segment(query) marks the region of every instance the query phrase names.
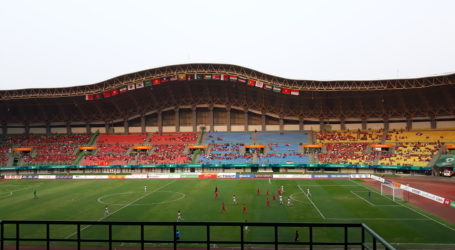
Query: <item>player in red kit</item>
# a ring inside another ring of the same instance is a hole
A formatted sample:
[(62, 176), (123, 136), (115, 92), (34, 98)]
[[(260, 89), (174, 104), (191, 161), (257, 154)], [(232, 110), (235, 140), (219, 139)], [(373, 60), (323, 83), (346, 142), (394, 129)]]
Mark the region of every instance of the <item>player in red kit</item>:
[(257, 191), (257, 195), (260, 195), (260, 189), (258, 187)]
[(269, 208), (270, 206), (270, 201), (267, 197), (266, 202), (266, 204)]
[(281, 194), (281, 190), (282, 189), (278, 188), (278, 196), (279, 196), (283, 195)]
[(273, 194), (272, 198), (275, 202), (276, 198), (275, 194)]
[(224, 201), (221, 206), (221, 212), (226, 212)]
[(267, 197), (269, 194), (269, 189), (267, 187), (266, 192)]
[(244, 204), (243, 203), (242, 214), (247, 214), (247, 206)]

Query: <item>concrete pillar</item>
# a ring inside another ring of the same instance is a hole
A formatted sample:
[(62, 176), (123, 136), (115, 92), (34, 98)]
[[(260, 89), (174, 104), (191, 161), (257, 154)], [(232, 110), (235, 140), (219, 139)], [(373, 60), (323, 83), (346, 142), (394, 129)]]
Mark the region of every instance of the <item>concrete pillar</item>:
[(86, 122), (86, 132), (87, 134), (91, 134), (91, 127), (89, 122)]
[(248, 131), (248, 110), (246, 107), (244, 110), (244, 131)]
[(163, 132), (163, 123), (162, 116), (162, 112), (160, 109), (158, 112), (158, 132), (161, 133)]
[(384, 119), (384, 129), (386, 132), (389, 128), (389, 118), (387, 117), (382, 118)]
[(144, 133), (146, 132), (146, 125), (145, 116), (143, 113), (141, 116), (141, 132)]
[(193, 132), (196, 132), (197, 130), (197, 109), (194, 105), (192, 108), (192, 122)]
[(324, 126), (324, 122), (322, 118), (321, 117), (319, 123), (320, 121), (320, 128), (319, 128), (321, 132), (323, 130)]
[(7, 135), (7, 123), (8, 122), (4, 121), (2, 123), (2, 133), (3, 135)]
[(361, 123), (362, 121), (362, 128), (361, 126), (362, 130), (366, 130), (367, 128), (367, 119), (364, 117), (363, 116)]
[(46, 134), (49, 135), (51, 134), (51, 129), (49, 121), (48, 123), (47, 121), (45, 126), (46, 128)]
[(231, 108), (229, 107), (226, 109), (227, 113), (227, 123), (226, 121), (227, 127), (227, 131), (231, 131)]
[(128, 118), (124, 118), (124, 125), (123, 123), (124, 127), (124, 131), (125, 133), (129, 133), (129, 125)]
[(72, 134), (72, 130), (70, 121), (67, 121), (66, 124), (66, 133), (68, 134)]
[(212, 131), (213, 133), (214, 129), (214, 109), (212, 105), (210, 108), (209, 106), (209, 123), (210, 129), (209, 127), (210, 131)]
[(340, 121), (340, 126), (341, 130), (344, 130), (342, 131), (346, 130), (346, 123), (344, 118), (341, 118)]
[(28, 122), (26, 122), (24, 123), (25, 131), (25, 135), (29, 135), (30, 131), (30, 127)]
[(262, 131), (265, 131), (266, 129), (266, 116), (265, 112), (262, 112), (261, 117), (261, 127)]
[(431, 129), (436, 129), (437, 127), (437, 122), (435, 116), (431, 116), (430, 119)]
[(299, 118), (299, 130), (302, 131), (304, 130), (304, 119), (301, 115)]
[(180, 132), (180, 123), (179, 108), (175, 108), (175, 130), (176, 132)]
[(406, 120), (406, 130), (411, 130), (412, 128), (412, 119), (411, 117), (407, 117)]
[(284, 117), (281, 115), (280, 114), (279, 121), (279, 127), (280, 131), (283, 131), (284, 129)]
[(105, 121), (105, 133), (110, 133), (109, 128), (110, 130), (109, 122), (107, 121)]

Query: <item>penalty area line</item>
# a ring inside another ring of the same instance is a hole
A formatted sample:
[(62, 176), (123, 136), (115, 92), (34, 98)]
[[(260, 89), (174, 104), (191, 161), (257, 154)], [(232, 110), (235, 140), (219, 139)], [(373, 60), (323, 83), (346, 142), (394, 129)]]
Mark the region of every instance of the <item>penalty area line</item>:
[[(158, 191), (175, 182), (177, 181), (175, 180), (173, 181), (168, 183), (150, 192), (148, 192), (144, 195), (128, 203), (116, 210), (111, 213), (107, 214), (109, 215), (104, 216), (97, 220), (97, 222), (101, 221), (110, 216), (113, 215), (123, 209), (128, 207), (129, 206), (142, 199), (149, 195)], [(77, 234), (77, 231), (66, 236), (65, 239), (68, 239)], [(81, 232), (88, 228), (92, 226), (93, 225), (88, 225), (86, 226), (81, 228), (80, 231)]]
[(300, 185), (297, 185), (298, 187), (301, 191), (301, 192), (305, 194), (305, 195), (311, 203), (315, 208), (320, 215), (323, 219), (327, 219), (326, 218), (323, 214), (311, 199), (305, 192), (301, 187)]
[[(449, 226), (442, 223), (423, 213), (419, 212), (419, 211), (407, 206), (404, 206), (404, 205), (392, 200), (392, 199), (386, 196), (383, 196), (386, 198), (394, 202), (399, 205), (412, 211), (434, 222), (441, 225), (446, 228), (451, 229), (449, 230), (455, 231), (455, 229), (450, 227)], [(380, 193), (372, 188), (356, 183), (358, 185), (368, 190), (370, 190), (375, 193), (380, 194)], [(351, 182), (355, 183), (355, 182), (350, 179)]]

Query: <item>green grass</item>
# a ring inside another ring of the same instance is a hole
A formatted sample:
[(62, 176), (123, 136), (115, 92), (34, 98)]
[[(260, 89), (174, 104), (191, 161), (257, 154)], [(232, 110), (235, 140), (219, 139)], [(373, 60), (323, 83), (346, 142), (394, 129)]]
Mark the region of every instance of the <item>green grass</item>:
[[(364, 222), (390, 243), (401, 243), (395, 246), (402, 248), (422, 248), (455, 247), (455, 225), (428, 214), (402, 201), (395, 202), (373, 190), (371, 198), (367, 197), (369, 188), (360, 181), (342, 180), (273, 180), (270, 184), (268, 180), (249, 180), (61, 180), (43, 181), (37, 180), (0, 181), (0, 220), (60, 220), (123, 221), (176, 221), (177, 211), (181, 210), (185, 221), (198, 221), (267, 222)], [(284, 198), (292, 197), (292, 207), (283, 206), (273, 200), (270, 207), (266, 206), (265, 189), (275, 194), (280, 185), (285, 187)], [(238, 240), (239, 228), (214, 228), (211, 232), (211, 237), (216, 240)], [(154, 226), (146, 228), (146, 239), (172, 239), (171, 227)], [(247, 240), (259, 241), (272, 239), (274, 233), (269, 229), (253, 227), (246, 236)], [(342, 240), (341, 229), (315, 229), (315, 240)], [(205, 228), (181, 227), (182, 240), (203, 240), (205, 236)], [(115, 228), (113, 238), (138, 239), (133, 234), (139, 235), (137, 227)], [(93, 226), (84, 229), (82, 234), (83, 238), (106, 237), (106, 228)], [(44, 236), (44, 226), (24, 226), (21, 237), (33, 237)], [(52, 236), (57, 238), (74, 237), (75, 228), (70, 226), (59, 226), (58, 230), (53, 230)], [(292, 241), (296, 228), (280, 229), (279, 234), (280, 239)], [(301, 241), (306, 240), (306, 229), (299, 229)], [(248, 206), (248, 215), (242, 215), (242, 203)], [(220, 197), (215, 201), (214, 194), (215, 186), (218, 186)], [(232, 204), (232, 194), (238, 197), (238, 205)], [(109, 207), (110, 215), (104, 218), (105, 205)], [(14, 234), (13, 228), (6, 227), (6, 235)], [(227, 212), (221, 213), (221, 202), (226, 204)], [(310, 199), (303, 193), (308, 187), (311, 191)], [(39, 199), (33, 199), (33, 192), (36, 188)], [(257, 187), (261, 189), (261, 195), (256, 194)], [(144, 193), (144, 185), (148, 186), (148, 191)]]

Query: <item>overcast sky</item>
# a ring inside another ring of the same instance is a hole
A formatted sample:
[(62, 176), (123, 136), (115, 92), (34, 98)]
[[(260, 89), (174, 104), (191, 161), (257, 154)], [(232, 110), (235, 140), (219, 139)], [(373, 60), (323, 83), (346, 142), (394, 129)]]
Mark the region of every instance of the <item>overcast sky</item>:
[(240, 65), (270, 74), (293, 79), (340, 80), (399, 78), (410, 78), (451, 73), (455, 72), (455, 0), (408, 1), (390, 0), (370, 1), (366, 0), (354, 1), (303, 1), (231, 0), (227, 1), (207, 0), (193, 1), (187, 0), (145, 1), (83, 0), (68, 1), (56, 0), (10, 0), (0, 2), (0, 89), (60, 87), (90, 84), (128, 73), (162, 66), (186, 63), (223, 63)]

